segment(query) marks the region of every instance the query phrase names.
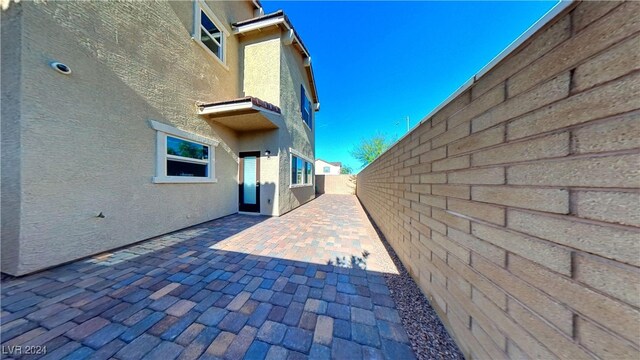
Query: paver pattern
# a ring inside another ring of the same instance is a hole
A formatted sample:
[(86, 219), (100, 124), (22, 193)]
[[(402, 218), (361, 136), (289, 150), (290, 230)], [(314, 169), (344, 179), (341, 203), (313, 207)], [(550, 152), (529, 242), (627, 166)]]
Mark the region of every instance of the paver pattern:
[[(392, 263), (354, 196), (342, 195), (325, 195), (279, 218), (244, 215), (233, 215), (160, 237), (120, 250), (103, 254), (32, 275), (2, 281), (0, 322), (3, 358), (81, 359), (243, 359), (358, 359), (363, 358), (412, 359), (414, 354), (382, 274), (370, 268), (395, 270)], [(17, 345), (24, 352), (28, 346), (46, 346), (46, 354), (9, 354)]]

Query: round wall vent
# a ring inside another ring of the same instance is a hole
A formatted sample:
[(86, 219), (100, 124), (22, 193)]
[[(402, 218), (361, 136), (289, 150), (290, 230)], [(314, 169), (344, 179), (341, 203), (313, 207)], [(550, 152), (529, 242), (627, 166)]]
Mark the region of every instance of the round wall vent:
[(51, 67), (60, 73), (64, 74), (66, 75), (71, 74), (71, 69), (66, 65), (62, 63), (58, 62), (52, 62), (50, 65)]

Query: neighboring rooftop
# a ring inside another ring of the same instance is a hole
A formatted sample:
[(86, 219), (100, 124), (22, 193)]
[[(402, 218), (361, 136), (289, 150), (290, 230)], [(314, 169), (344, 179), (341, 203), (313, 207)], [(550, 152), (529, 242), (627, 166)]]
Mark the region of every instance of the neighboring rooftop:
[(340, 167), (342, 167), (342, 166), (341, 162), (332, 162), (328, 161), (318, 158), (316, 160), (322, 161), (329, 164)]

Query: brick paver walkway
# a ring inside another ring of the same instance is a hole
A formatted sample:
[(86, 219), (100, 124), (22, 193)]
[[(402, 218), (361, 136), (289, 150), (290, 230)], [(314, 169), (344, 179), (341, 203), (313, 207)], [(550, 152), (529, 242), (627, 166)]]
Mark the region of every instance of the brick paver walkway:
[[(0, 318), (3, 358), (91, 359), (197, 359), (305, 359), (357, 359), (364, 358), (411, 359), (414, 355), (381, 271), (395, 272), (393, 264), (355, 197), (344, 195), (325, 195), (279, 218), (234, 215), (160, 237), (114, 252), (79, 261), (26, 277), (2, 281)], [(46, 346), (46, 355), (24, 355), (25, 351), (43, 350), (37, 346)], [(23, 351), (22, 355), (8, 354), (17, 350)]]

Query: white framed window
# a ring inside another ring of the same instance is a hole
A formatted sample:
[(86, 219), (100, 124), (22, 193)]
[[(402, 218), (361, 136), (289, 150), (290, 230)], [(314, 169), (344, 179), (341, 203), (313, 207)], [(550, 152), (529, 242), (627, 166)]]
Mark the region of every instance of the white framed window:
[(291, 178), (290, 186), (291, 188), (298, 187), (312, 186), (314, 182), (313, 179), (314, 175), (313, 168), (313, 162), (294, 150), (290, 148), (290, 180)]
[(311, 103), (307, 96), (303, 85), (301, 85), (301, 100), (300, 104), (301, 108), (301, 114), (303, 121), (309, 128), (310, 129), (312, 129), (312, 108)]
[(216, 182), (215, 175), (215, 147), (219, 145), (217, 141), (186, 132), (171, 126), (151, 120), (151, 127), (157, 132), (156, 145), (156, 176), (152, 178), (154, 183), (211, 183)]
[(226, 69), (226, 42), (229, 35), (222, 23), (213, 13), (209, 7), (201, 0), (194, 1), (194, 24), (193, 39), (206, 51), (213, 55)]
[(330, 173), (330, 167), (328, 166), (324, 166), (323, 169), (323, 173)]

